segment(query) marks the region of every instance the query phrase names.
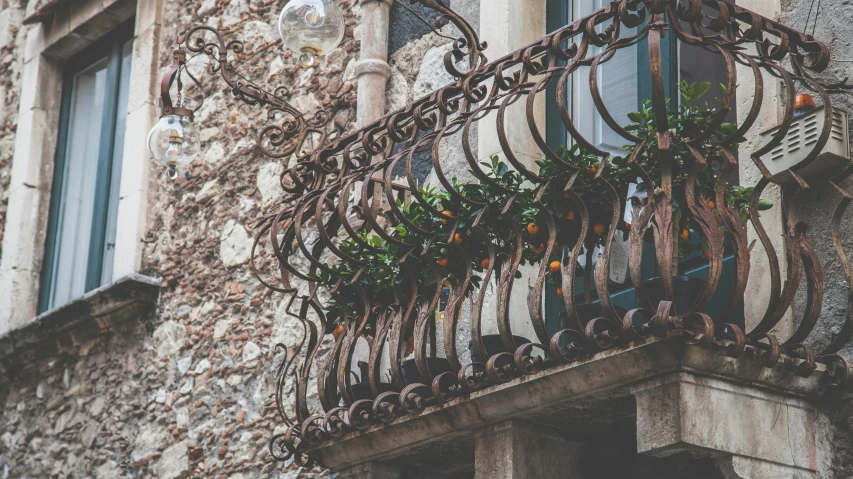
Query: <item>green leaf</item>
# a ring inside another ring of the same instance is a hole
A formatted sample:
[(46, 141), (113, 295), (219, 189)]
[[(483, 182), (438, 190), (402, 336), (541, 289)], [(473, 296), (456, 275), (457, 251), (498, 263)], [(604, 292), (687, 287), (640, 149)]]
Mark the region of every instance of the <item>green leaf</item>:
[(711, 86), (711, 82), (699, 82), (694, 85), (693, 90), (691, 95), (691, 99), (690, 103), (694, 102), (703, 96), (707, 93)]
[(500, 162), (498, 166), (497, 171), (498, 176), (502, 176), (506, 174), (509, 169), (508, 167), (505, 163), (501, 162)]
[(757, 206), (759, 211), (764, 211), (773, 208), (774, 204), (772, 201), (764, 199), (760, 199)]

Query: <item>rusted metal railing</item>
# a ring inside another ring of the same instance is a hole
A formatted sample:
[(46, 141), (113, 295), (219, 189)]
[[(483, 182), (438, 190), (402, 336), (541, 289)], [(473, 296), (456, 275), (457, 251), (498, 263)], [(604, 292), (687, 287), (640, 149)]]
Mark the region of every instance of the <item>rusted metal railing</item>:
[[(815, 351), (808, 338), (820, 318), (824, 281), (822, 265), (793, 206), (798, 191), (828, 185), (844, 197), (834, 212), (832, 236), (849, 285), (853, 285), (853, 270), (841, 245), (840, 222), (853, 197), (838, 184), (853, 172), (849, 167), (831, 177), (806, 180), (791, 170), (792, 182), (783, 185), (783, 251), (777, 251), (758, 214), (762, 193), (775, 182), (760, 158), (783, 141), (794, 119), (794, 95), (800, 89), (816, 93), (827, 119), (803, 166), (815, 159), (830, 138), (833, 111), (829, 94), (841, 87), (823, 84), (811, 76), (827, 67), (830, 57), (827, 47), (806, 35), (726, 1), (620, 0), (507, 56), (488, 63), (474, 31), (460, 21), (465, 37), (456, 41), (444, 64), (458, 80), (363, 128), (327, 144), (325, 111), (306, 118), (282, 101), (236, 79), (226, 56), (241, 45), (203, 42), (204, 29), (190, 32), (189, 50), (217, 54), (221, 71), (239, 96), (272, 107), (284, 120), (261, 131), (261, 147), (269, 156), (299, 159), (281, 178), (288, 196), (279, 213), (264, 219), (252, 256), (272, 255), (279, 271), (256, 270), (259, 279), (272, 289), (284, 293), (288, 311), (304, 325), (303, 342), (288, 347), (278, 375), (277, 404), (288, 431), (269, 444), (276, 458), (311, 462), (310, 450), (332, 437), (422, 411), (427, 406), (643, 338), (679, 335), (732, 356), (749, 355), (768, 368), (784, 362), (797, 374), (811, 376), (818, 360), (827, 363), (831, 382), (849, 383), (850, 362), (836, 354), (853, 336), (853, 305), (833, 341)], [(719, 55), (727, 71), (724, 93), (699, 132), (681, 134), (668, 113), (661, 42), (668, 36)], [(652, 92), (646, 126), (627, 129), (608, 111), (597, 82), (599, 71), (621, 50), (633, 47), (647, 39)], [(644, 243), (653, 244), (658, 271), (676, 271), (681, 225), (687, 221), (700, 237), (710, 273), (689, 309), (675, 309), (673, 275), (660, 275), (661, 299), (649, 294), (641, 274)], [(738, 141), (753, 131), (765, 98), (765, 76), (781, 80), (785, 116), (774, 138), (748, 156), (762, 174), (749, 197), (733, 203), (727, 178), (738, 169)], [(583, 74), (601, 119), (631, 146), (619, 161), (581, 134), (565, 98), (567, 82)], [(769, 299), (764, 315), (751, 330), (728, 322), (742, 301), (753, 255), (764, 255), (769, 266)], [(612, 302), (608, 277), (610, 260), (617, 234), (627, 242), (630, 278), (642, 307), (622, 313)], [(514, 336), (510, 302), (521, 262), (532, 262), (538, 271), (526, 305), (536, 337), (525, 343)], [(506, 131), (507, 116), (521, 114), (512, 105), (523, 105), (530, 134), (551, 172), (534, 171), (521, 160)], [(545, 140), (535, 104), (555, 89), (560, 119), (575, 148), (573, 155), (553, 150)], [(467, 163), (483, 191), (503, 199), (496, 204), (447, 178), (442, 144), (459, 137)], [(508, 168), (482, 165), (471, 144), (471, 129), (495, 125)], [(720, 284), (726, 236), (737, 270), (723, 313), (713, 319), (705, 311)], [(723, 128), (738, 86), (737, 65), (751, 77), (753, 101), (739, 125)], [(547, 281), (563, 290), (564, 330), (548, 331), (541, 306)], [(497, 285), (495, 319), (504, 353), (490, 354), (482, 335), (488, 283)], [(772, 333), (789, 310), (801, 286), (809, 290), (803, 317), (789, 338)], [(417, 153), (428, 152), (443, 192), (422, 189), (411, 172)], [(579, 314), (575, 292), (578, 258), (587, 249), (583, 301), (599, 300), (601, 313), (590, 319)], [(616, 176), (641, 178), (649, 194), (629, 202)], [(478, 361), (463, 364), (456, 346), (459, 332), (467, 329)], [(318, 357), (322, 337), (339, 326), (339, 331), (326, 357)], [(321, 410), (309, 410), (309, 381), (317, 381)], [(402, 368), (410, 354), (421, 380), (411, 384)], [(437, 328), (441, 327), (445, 366), (435, 367)], [(359, 341), (370, 349), (365, 361), (354, 354)], [(383, 381), (382, 357), (390, 358), (389, 381)], [(435, 321), (436, 306), (445, 300), (444, 322)], [(754, 230), (759, 247), (749, 244), (748, 225)], [(594, 268), (590, 259), (596, 245), (601, 251)], [(388, 283), (375, 280), (377, 271), (388, 273)], [(456, 68), (465, 58), (471, 66), (467, 72)], [(515, 209), (522, 200), (530, 203), (521, 214)], [(404, 164), (406, 181), (394, 180)], [(709, 170), (714, 172), (711, 187), (703, 179)], [(468, 299), (471, 314), (458, 314)]]

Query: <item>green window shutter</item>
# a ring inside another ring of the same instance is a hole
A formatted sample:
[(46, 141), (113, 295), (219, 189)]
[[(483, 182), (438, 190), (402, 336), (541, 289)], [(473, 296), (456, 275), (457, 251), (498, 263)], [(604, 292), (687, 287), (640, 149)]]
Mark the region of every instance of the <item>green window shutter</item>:
[[(549, 146), (555, 151), (561, 146), (567, 145), (567, 133), (560, 119), (558, 109), (556, 103), (556, 96), (557, 82), (554, 82), (548, 87), (546, 107), (546, 140)], [(549, 33), (570, 23), (571, 15), (570, 0), (547, 0), (546, 28)], [(560, 63), (565, 65), (565, 60)]]
[(124, 26), (66, 63), (51, 203), (39, 299), (39, 312), (59, 306), (111, 280), (112, 256), (104, 253), (110, 247), (114, 247), (121, 159), (123, 145), (130, 71), (132, 24)]
[[(562, 146), (567, 146), (569, 139), (559, 116), (559, 110), (556, 103), (556, 85), (550, 85), (548, 92), (546, 111), (546, 138), (549, 145), (555, 151)], [(648, 41), (644, 40), (636, 46), (636, 69), (637, 85), (636, 99), (629, 104), (639, 106), (644, 98), (651, 98), (651, 87), (649, 67)], [(677, 92), (678, 74), (677, 46), (675, 36), (668, 34), (663, 46), (665, 85), (667, 96), (671, 97), (673, 92)], [(546, 22), (548, 32), (553, 31), (577, 19), (573, 14), (572, 7), (577, 0), (548, 0)], [(562, 328), (560, 317), (564, 310), (563, 301), (556, 293), (556, 288), (546, 284), (545, 304), (546, 324), (551, 335)], [(619, 289), (621, 285), (613, 284), (612, 297), (614, 304), (627, 310), (637, 307), (637, 300), (632, 287)], [(654, 248), (645, 248), (643, 263), (643, 277), (650, 278), (657, 276), (657, 268)], [(582, 294), (584, 286), (582, 277), (577, 277), (576, 281), (575, 296)], [(629, 61), (631, 59), (615, 57), (612, 62)], [(601, 92), (605, 97), (605, 103), (609, 106), (606, 89)], [(574, 95), (567, 95), (567, 98), (575, 98), (578, 92)], [(627, 123), (626, 118), (616, 118)], [(566, 88), (572, 88), (570, 81)], [(581, 14), (591, 12), (577, 12)], [(622, 70), (621, 75), (626, 75)]]

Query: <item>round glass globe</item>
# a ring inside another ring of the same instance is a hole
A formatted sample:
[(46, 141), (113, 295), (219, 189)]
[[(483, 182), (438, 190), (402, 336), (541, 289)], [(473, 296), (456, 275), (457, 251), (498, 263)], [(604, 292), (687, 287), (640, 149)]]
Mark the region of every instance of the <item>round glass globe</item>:
[(187, 165), (195, 159), (200, 149), (200, 142), (199, 137), (194, 126), (188, 117), (176, 115), (165, 115), (157, 122), (148, 135), (148, 147), (154, 161), (167, 167), (172, 171), (177, 167)]
[(331, 0), (290, 0), (282, 10), (279, 19), (279, 32), (285, 46), (291, 50), (300, 54), (299, 60), (302, 65), (307, 67), (312, 65), (316, 56), (325, 54), (337, 47), (343, 38), (345, 31), (344, 18), (340, 11)]

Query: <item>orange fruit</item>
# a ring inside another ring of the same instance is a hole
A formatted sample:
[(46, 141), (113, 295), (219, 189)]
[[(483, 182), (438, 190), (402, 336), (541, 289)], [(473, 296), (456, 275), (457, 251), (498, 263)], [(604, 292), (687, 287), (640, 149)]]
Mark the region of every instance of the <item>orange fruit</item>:
[(538, 245), (533, 247), (533, 249), (534, 253), (538, 254), (542, 254), (545, 248), (544, 244), (540, 244)]
[(344, 334), (345, 330), (345, 328), (343, 324), (338, 324), (334, 330), (333, 333), (334, 337), (337, 338)]
[(707, 203), (710, 209), (711, 207), (711, 209), (715, 208), (715, 202), (712, 200), (708, 200), (708, 203)]
[(683, 240), (687, 240), (689, 238), (690, 234), (689, 230), (685, 228), (685, 229), (682, 230), (680, 234), (680, 238)]
[(379, 301), (375, 301), (372, 303), (372, 307), (381, 307), (382, 305)]
[(556, 292), (559, 297), (563, 297), (563, 291), (561, 287), (558, 287), (556, 290)]
[(446, 267), (448, 264), (448, 259), (446, 258), (439, 258), (437, 261), (437, 262), (440, 267)]
[(565, 219), (567, 220), (574, 221), (575, 219), (575, 213), (574, 211), (570, 211), (566, 214)]
[(482, 259), (480, 264), (483, 269), (487, 269), (489, 267), (490, 263), (490, 259), (489, 258), (485, 258), (483, 259)]
[(593, 227), (593, 229), (594, 233), (598, 235), (602, 235), (605, 233), (606, 227), (603, 223), (596, 223)]
[(555, 240), (554, 245), (554, 250), (556, 251), (560, 251), (562, 247), (562, 246), (559, 241)]
[(588, 166), (586, 169), (589, 173), (593, 173), (593, 175), (596, 171), (596, 168), (592, 166)]
[(561, 270), (561, 262), (559, 261), (553, 261), (549, 264), (549, 268), (552, 273), (559, 273)]
[(710, 252), (706, 250), (704, 250), (701, 252), (701, 256), (705, 259), (709, 259), (710, 257)]
[[(453, 216), (451, 211), (449, 210), (445, 210), (441, 212), (444, 216), (451, 217)], [(449, 220), (446, 218), (442, 218), (440, 219), (441, 223), (446, 224)]]
[(411, 336), (406, 340), (406, 344), (404, 356), (408, 356), (413, 353), (414, 349), (414, 338), (415, 337)]
[(534, 236), (538, 234), (539, 230), (539, 229), (538, 225), (531, 223), (527, 225), (527, 230), (530, 235)]
[(462, 235), (458, 233), (455, 233), (453, 238), (453, 242), (458, 245), (463, 243), (464, 239)]
[(630, 231), (631, 229), (631, 223), (625, 223), (625, 229), (626, 231)]

